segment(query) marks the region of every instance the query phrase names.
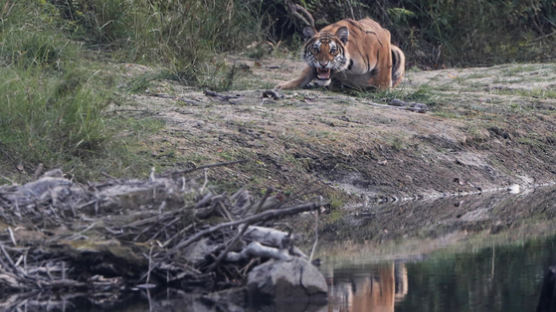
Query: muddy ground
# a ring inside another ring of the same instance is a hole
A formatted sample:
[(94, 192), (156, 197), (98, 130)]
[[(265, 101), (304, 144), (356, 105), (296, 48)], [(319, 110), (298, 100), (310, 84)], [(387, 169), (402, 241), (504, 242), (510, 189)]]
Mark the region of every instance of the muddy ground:
[[(262, 97), (263, 92), (283, 80), (292, 79), (302, 68), (303, 62), (285, 58), (268, 58), (257, 60), (237, 56), (227, 60), (230, 65), (235, 64), (236, 73), (231, 91), (208, 95), (198, 88), (186, 87), (170, 80), (153, 80), (143, 89), (131, 96), (127, 105), (113, 108), (113, 112), (130, 116), (155, 118), (164, 121), (165, 126), (144, 144), (151, 147), (153, 157), (167, 160), (168, 168), (184, 168), (207, 163), (245, 159), (245, 163), (231, 167), (214, 169), (207, 172), (213, 181), (218, 179), (221, 187), (233, 189), (245, 185), (255, 190), (263, 190), (270, 186), (287, 196), (296, 196), (301, 192), (315, 190), (331, 201), (333, 210), (325, 220), (323, 227), (357, 215), (363, 208), (378, 202), (396, 202), (413, 199), (425, 199), (491, 192), (519, 186), (520, 191), (544, 185), (553, 185), (556, 180), (556, 63), (538, 64), (512, 64), (481, 68), (449, 69), (430, 71), (409, 69), (401, 86), (390, 92), (367, 92), (352, 90), (307, 89), (283, 92), (285, 98), (277, 99)], [(118, 65), (121, 72), (132, 80), (156, 74), (156, 70), (138, 65)], [(422, 114), (389, 104), (394, 99), (425, 104), (428, 110)], [(414, 222), (406, 228), (415, 227), (443, 210), (414, 209)], [(387, 228), (399, 226), (395, 218), (383, 218), (379, 221)], [(415, 231), (406, 230), (400, 234), (417, 235)], [(520, 219), (520, 212), (508, 217)]]

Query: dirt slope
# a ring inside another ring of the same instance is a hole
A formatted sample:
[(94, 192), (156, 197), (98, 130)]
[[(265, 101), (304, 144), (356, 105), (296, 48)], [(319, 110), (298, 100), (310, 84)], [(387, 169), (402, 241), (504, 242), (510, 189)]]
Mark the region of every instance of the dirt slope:
[[(349, 91), (337, 92), (321, 89), (286, 91), (282, 99), (263, 98), (262, 93), (280, 81), (292, 78), (304, 65), (299, 61), (269, 58), (259, 61), (238, 57), (227, 60), (238, 68), (232, 91), (218, 94), (225, 97), (205, 95), (202, 90), (185, 87), (171, 81), (152, 82), (148, 89), (132, 96), (129, 109), (140, 110), (165, 121), (165, 129), (149, 142), (156, 157), (169, 157), (173, 167), (186, 167), (206, 163), (242, 159), (249, 160), (245, 164), (210, 171), (223, 185), (238, 186), (246, 183), (254, 188), (274, 187), (287, 194), (314, 186), (321, 187), (320, 192), (335, 199), (338, 205), (371, 200), (390, 200), (442, 196), (448, 194), (485, 191), (517, 184), (523, 187), (553, 183), (556, 179), (556, 64), (514, 64), (483, 68), (451, 69), (432, 71), (409, 71), (401, 87), (391, 92), (381, 93)], [(394, 98), (426, 104), (429, 109), (426, 113), (418, 113), (387, 104)], [(128, 64), (124, 69), (129, 76), (143, 74), (151, 69)]]

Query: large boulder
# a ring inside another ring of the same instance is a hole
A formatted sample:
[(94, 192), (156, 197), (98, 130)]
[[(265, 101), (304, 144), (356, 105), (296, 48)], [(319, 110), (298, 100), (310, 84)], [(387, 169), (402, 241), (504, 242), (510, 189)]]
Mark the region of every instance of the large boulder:
[(327, 299), (327, 292), (328, 288), (324, 277), (319, 270), (306, 260), (295, 257), (290, 260), (270, 260), (256, 267), (249, 273), (247, 285), (248, 291), (248, 296), (251, 303), (259, 304), (264, 303), (302, 302), (321, 303), (326, 303)]

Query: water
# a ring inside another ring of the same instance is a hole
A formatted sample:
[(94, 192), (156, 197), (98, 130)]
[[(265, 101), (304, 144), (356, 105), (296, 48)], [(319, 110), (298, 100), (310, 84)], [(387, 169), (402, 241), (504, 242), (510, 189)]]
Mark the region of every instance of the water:
[(365, 263), (364, 259), (359, 259), (359, 264), (355, 265), (329, 264), (326, 275), (331, 286), (329, 294), (330, 300), (328, 311), (394, 311), (398, 312), (409, 311), (495, 311), (514, 312), (535, 311), (539, 298), (543, 276), (549, 266), (556, 264), (556, 237), (543, 240), (535, 240), (512, 246), (494, 246), (473, 252), (452, 254), (440, 251), (432, 254), (418, 261), (405, 261), (401, 260), (381, 263)]
[[(288, 305), (284, 306), (264, 307), (264, 311), (310, 312), (354, 312), (367, 311), (380, 312), (429, 311), (520, 312), (535, 311), (539, 298), (543, 276), (549, 266), (556, 264), (556, 236), (541, 240), (532, 240), (519, 245), (487, 247), (473, 252), (454, 253), (441, 250), (414, 260), (399, 260), (376, 263), (374, 259), (356, 259), (358, 264), (347, 264), (327, 259), (321, 268), (329, 284), (329, 306)], [(93, 306), (85, 300), (68, 299), (63, 305), (56, 305), (56, 298), (48, 300), (48, 304), (38, 301), (22, 302), (21, 310), (38, 311), (182, 311), (206, 312), (211, 311), (262, 311), (263, 307), (237, 307), (229, 308), (225, 305), (214, 306), (203, 301), (197, 296), (189, 296), (185, 293), (169, 295), (161, 293), (147, 300), (146, 296), (132, 297), (116, 305), (100, 306)]]

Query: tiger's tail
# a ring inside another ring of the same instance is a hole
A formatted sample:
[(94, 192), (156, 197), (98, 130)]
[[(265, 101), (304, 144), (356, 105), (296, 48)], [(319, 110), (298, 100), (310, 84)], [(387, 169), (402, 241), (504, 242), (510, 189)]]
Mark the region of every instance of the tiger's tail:
[(398, 85), (402, 80), (405, 72), (405, 56), (402, 50), (396, 46), (395, 45), (391, 45), (391, 51), (393, 64), (392, 69), (392, 87), (394, 87)]

